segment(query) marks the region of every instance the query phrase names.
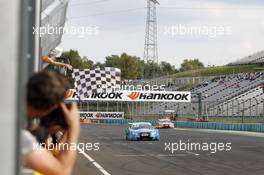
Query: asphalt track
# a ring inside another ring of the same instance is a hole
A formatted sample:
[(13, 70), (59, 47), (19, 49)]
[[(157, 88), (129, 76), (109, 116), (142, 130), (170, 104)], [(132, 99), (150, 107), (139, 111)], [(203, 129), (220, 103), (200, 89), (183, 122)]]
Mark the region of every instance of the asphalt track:
[[(125, 125), (90, 124), (82, 124), (81, 129), (81, 143), (99, 143), (99, 150), (86, 150), (84, 154), (79, 153), (73, 174), (78, 175), (139, 175), (264, 175), (264, 138), (236, 135), (231, 134), (193, 131), (178, 130), (172, 129), (164, 129), (160, 130), (161, 136), (161, 141), (126, 141), (124, 135)], [(231, 151), (219, 151), (215, 153), (210, 153), (210, 151), (191, 151), (189, 150), (172, 152), (165, 148), (165, 143), (179, 143), (180, 140), (186, 143), (221, 143), (226, 143), (231, 142)]]

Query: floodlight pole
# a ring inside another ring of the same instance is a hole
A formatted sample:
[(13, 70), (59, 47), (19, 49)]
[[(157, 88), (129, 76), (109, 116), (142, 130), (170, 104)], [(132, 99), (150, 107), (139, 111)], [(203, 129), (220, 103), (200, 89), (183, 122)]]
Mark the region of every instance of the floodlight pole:
[[(147, 13), (145, 37), (144, 54), (144, 59), (145, 63), (149, 63), (150, 62), (154, 63), (158, 63), (158, 58), (157, 39), (157, 24), (156, 7), (157, 3), (159, 6), (159, 2), (156, 0), (147, 0)], [(144, 70), (144, 74), (146, 73)]]

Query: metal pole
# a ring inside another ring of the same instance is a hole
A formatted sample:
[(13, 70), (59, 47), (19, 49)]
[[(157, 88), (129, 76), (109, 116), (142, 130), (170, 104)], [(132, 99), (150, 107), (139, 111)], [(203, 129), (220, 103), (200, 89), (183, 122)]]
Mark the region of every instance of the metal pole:
[(242, 100), (243, 104), (242, 117), (242, 123), (244, 123), (244, 113), (245, 105), (244, 100)]
[(250, 101), (248, 102), (250, 102), (249, 106), (249, 110), (250, 110), (249, 116), (251, 116), (252, 112), (251, 114), (252, 110), (251, 112), (252, 108), (252, 105), (251, 107), (252, 103), (251, 99), (249, 99)]
[(240, 104), (238, 99), (236, 99), (237, 103), (237, 114), (239, 118), (240, 112)]
[(197, 93), (198, 97), (198, 117), (202, 117), (202, 94), (201, 93)]
[(138, 117), (138, 102), (134, 102), (135, 104), (135, 116)]
[[(228, 118), (229, 116), (229, 101), (227, 101), (227, 111), (226, 112)], [(224, 115), (224, 114), (223, 113), (223, 115)]]
[(263, 109), (262, 110), (262, 118), (264, 115), (264, 99), (262, 97), (261, 101), (262, 100)]
[(232, 100), (232, 105), (231, 103), (232, 107), (232, 114), (231, 114), (233, 117), (234, 113), (234, 100)]
[(258, 101), (256, 97), (254, 97), (256, 104), (255, 112), (255, 116), (258, 116), (258, 105), (259, 105)]
[(108, 113), (109, 104), (108, 100), (107, 103), (107, 111)]

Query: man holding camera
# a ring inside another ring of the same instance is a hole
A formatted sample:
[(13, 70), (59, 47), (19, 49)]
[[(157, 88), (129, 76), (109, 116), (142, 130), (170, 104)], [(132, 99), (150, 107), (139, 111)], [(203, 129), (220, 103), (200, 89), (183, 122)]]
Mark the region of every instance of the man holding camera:
[[(42, 71), (32, 76), (29, 81), (27, 85), (27, 115), (29, 119), (34, 118), (39, 118), (42, 124), (42, 120), (46, 123), (51, 120), (52, 122), (52, 118), (48, 117), (50, 113), (57, 110), (61, 111), (63, 115), (63, 119), (56, 119), (56, 116), (54, 116), (54, 124), (60, 125), (64, 125), (64, 142), (70, 145), (73, 144), (78, 144), (78, 141), (80, 132), (79, 115), (76, 103), (67, 106), (64, 102), (65, 95), (68, 88), (68, 82), (63, 76), (58, 74), (54, 72), (48, 72)], [(67, 175), (71, 174), (76, 158), (77, 150), (65, 149), (61, 150), (59, 155), (55, 157), (48, 150), (37, 147), (38, 143), (34, 136), (27, 130), (23, 130), (22, 135), (22, 145), (23, 161), (26, 166), (41, 173), (45, 175)]]

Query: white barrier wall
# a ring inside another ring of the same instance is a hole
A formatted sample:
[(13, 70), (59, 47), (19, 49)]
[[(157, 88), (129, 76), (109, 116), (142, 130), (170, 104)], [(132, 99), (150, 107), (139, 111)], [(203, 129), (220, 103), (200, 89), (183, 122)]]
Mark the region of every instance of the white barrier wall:
[(0, 51), (1, 55), (0, 62), (0, 73), (1, 77), (0, 94), (1, 97), (0, 102), (0, 136), (1, 140), (0, 149), (0, 166), (1, 174), (6, 175), (12, 175), (17, 173), (17, 168), (16, 162), (19, 162), (17, 155), (17, 125), (16, 127), (18, 101), (17, 97), (18, 91), (17, 87), (18, 83), (18, 69), (19, 39), (19, 33), (20, 25), (19, 27), (20, 15), (20, 1), (16, 0), (0, 0), (0, 21), (1, 25), (0, 30)]

